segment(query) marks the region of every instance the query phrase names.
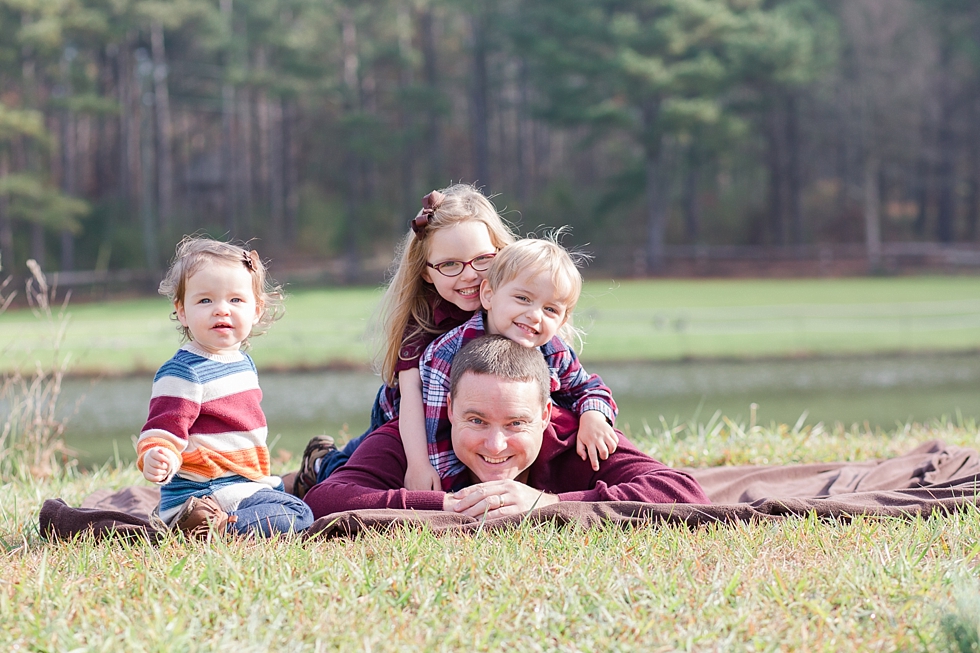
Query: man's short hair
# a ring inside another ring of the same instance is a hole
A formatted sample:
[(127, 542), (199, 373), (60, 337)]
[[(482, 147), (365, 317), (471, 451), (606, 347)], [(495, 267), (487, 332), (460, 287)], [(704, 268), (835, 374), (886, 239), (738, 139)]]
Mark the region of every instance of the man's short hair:
[(486, 335), (470, 341), (454, 356), (450, 376), (450, 396), (454, 395), (459, 381), (466, 372), (496, 377), (513, 381), (534, 383), (539, 387), (542, 406), (546, 404), (550, 398), (551, 376), (543, 355), (538, 348), (525, 347), (500, 335)]

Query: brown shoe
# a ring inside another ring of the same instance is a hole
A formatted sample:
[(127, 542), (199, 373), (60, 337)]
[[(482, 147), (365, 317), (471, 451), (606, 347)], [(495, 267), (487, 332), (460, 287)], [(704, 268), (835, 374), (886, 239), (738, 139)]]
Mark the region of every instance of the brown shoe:
[(229, 524), (237, 522), (237, 516), (227, 514), (212, 496), (206, 496), (201, 498), (192, 497), (187, 500), (171, 523), (173, 528), (177, 528), (189, 538), (206, 540), (212, 531), (222, 535), (226, 533)]
[(316, 462), (328, 454), (337, 450), (334, 439), (326, 435), (314, 436), (308, 443), (301, 461), (301, 466), (294, 479), (293, 494), (301, 499), (317, 482)]

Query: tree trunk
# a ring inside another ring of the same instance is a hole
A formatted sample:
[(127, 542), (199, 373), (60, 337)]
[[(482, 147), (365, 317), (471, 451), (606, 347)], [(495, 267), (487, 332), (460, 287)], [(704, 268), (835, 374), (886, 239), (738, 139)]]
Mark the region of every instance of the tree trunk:
[(139, 213), (135, 210), (142, 185), (140, 174), (140, 162), (141, 158), (140, 143), (141, 134), (140, 113), (141, 84), (138, 70), (133, 64), (138, 62), (133, 50), (136, 35), (129, 33), (118, 55), (120, 118), (120, 189), (129, 215), (135, 216)]
[(944, 43), (940, 48), (939, 75), (939, 110), (937, 130), (937, 140), (936, 179), (938, 188), (937, 207), (936, 236), (940, 242), (949, 243), (954, 239), (956, 206), (955, 205), (955, 160), (957, 153), (955, 128), (953, 124), (955, 109), (952, 89), (951, 48), (950, 43)]
[(882, 247), (880, 221), (880, 160), (876, 153), (868, 152), (865, 159), (863, 186), (864, 204), (865, 238), (869, 272), (875, 272), (881, 269), (881, 253)]
[[(65, 110), (60, 117), (59, 134), (61, 149), (61, 187), (66, 195), (74, 197), (77, 193), (77, 175), (78, 169), (76, 119), (74, 113), (69, 110)], [(75, 245), (74, 236), (70, 230), (62, 229), (60, 235), (61, 248), (60, 271), (68, 271), (75, 269)], [(63, 58), (63, 78), (66, 88), (66, 96), (70, 98), (72, 93), (69, 70), (70, 62)]]
[(554, 136), (550, 130), (544, 125), (538, 122), (531, 122), (531, 141), (533, 149), (533, 157), (532, 175), (536, 179), (547, 175), (552, 172), (552, 149)]
[(848, 152), (851, 140), (848, 136), (846, 130), (849, 123), (847, 108), (849, 95), (843, 83), (839, 82), (835, 90), (835, 109), (833, 113), (832, 129), (834, 148), (834, 171), (837, 183), (834, 201), (834, 216), (839, 219), (846, 212), (848, 201), (848, 181), (850, 177)]
[(39, 223), (35, 222), (31, 224), (31, 258), (37, 262), (42, 268), (46, 267), (46, 259), (47, 247), (44, 227)]
[[(424, 147), (427, 154), (426, 159), (429, 164), (426, 176), (426, 189), (444, 187), (442, 149), (440, 123), (441, 115), (438, 101), (429, 102), (426, 114), (426, 133)], [(435, 28), (433, 12), (431, 6), (427, 6), (420, 12), (419, 35), (422, 50), (424, 79), (430, 95), (434, 98), (440, 98)]]
[(685, 234), (688, 242), (694, 244), (698, 242), (700, 229), (700, 209), (698, 197), (701, 169), (701, 161), (695, 144), (691, 143), (688, 147), (687, 165), (683, 191), (683, 205), (685, 229)]
[[(154, 141), (151, 107), (144, 102), (140, 107), (139, 173), (141, 181), (140, 196), (140, 215), (142, 230), (144, 252), (147, 268), (153, 271), (160, 270), (157, 226), (154, 217), (153, 189)], [(140, 77), (140, 94), (144, 99), (152, 98), (152, 63), (144, 49), (136, 51), (137, 63), (136, 70)]]
[(271, 232), (269, 236), (272, 243), (278, 248), (284, 241), (284, 186), (283, 181), (285, 173), (284, 162), (283, 121), (282, 100), (278, 99), (269, 104), (270, 112), (270, 222)]
[(529, 194), (529, 188), (533, 187), (534, 179), (533, 168), (529, 161), (529, 156), (533, 151), (533, 139), (530, 134), (529, 115), (529, 102), (528, 91), (529, 85), (527, 63), (523, 57), (518, 63), (518, 86), (515, 161), (517, 180), (517, 195), (522, 205), (527, 205)]
[(977, 90), (971, 106), (971, 114), (968, 143), (967, 144), (967, 168), (968, 172), (967, 189), (966, 219), (968, 235), (968, 240), (975, 241), (978, 234), (978, 219), (980, 219), (980, 87)]
[(787, 168), (786, 181), (787, 200), (790, 225), (790, 239), (795, 246), (803, 243), (804, 231), (801, 196), (802, 192), (798, 105), (795, 93), (791, 91), (787, 95), (785, 104), (786, 120), (786, 132), (785, 130)]
[(479, 5), (470, 21), (472, 40), (471, 46), (472, 52), (471, 107), (472, 122), (471, 129), (473, 141), (473, 164), (476, 181), (487, 192), (491, 191), (489, 156), (489, 109), (488, 105), (489, 85), (487, 64), (488, 50), (486, 17)]
[(246, 231), (251, 233), (253, 229), (253, 167), (254, 163), (253, 158), (252, 99), (250, 89), (244, 89), (240, 96), (238, 108), (240, 129), (240, 151), (241, 165), (239, 166), (241, 174), (238, 183), (240, 197), (238, 203), (242, 212), (242, 220)]
[(950, 96), (948, 77), (949, 73), (944, 65), (943, 70), (944, 80), (942, 84), (943, 90), (940, 95), (941, 106), (938, 129), (936, 178), (938, 186), (937, 209), (936, 236), (940, 242), (947, 243), (954, 241), (955, 232), (956, 202), (955, 198), (957, 146), (955, 128), (953, 124), (954, 116), (953, 100)]
[[(361, 160), (347, 141), (345, 149), (344, 165), (345, 169), (345, 204), (346, 222), (344, 231), (345, 237), (346, 261), (345, 279), (349, 283), (356, 282), (360, 274), (359, 236), (361, 184)], [(342, 32), (343, 80), (345, 88), (345, 112), (349, 115), (359, 110), (360, 92), (359, 69), (359, 61), (356, 26), (349, 10), (343, 10), (341, 14), (342, 24)]]
[[(259, 202), (267, 211), (270, 204), (270, 179), (271, 135), (269, 99), (266, 88), (262, 87), (257, 91), (256, 104), (258, 135), (258, 170)], [(265, 77), (268, 63), (268, 56), (266, 46), (260, 45), (256, 54), (256, 67), (260, 77)]]
[(299, 112), (298, 105), (295, 99), (289, 98), (284, 101), (283, 132), (285, 168), (284, 184), (285, 210), (284, 241), (290, 248), (298, 243), (298, 212), (300, 196), (300, 171), (299, 158), (300, 154), (299, 129)]
[[(360, 94), (359, 109), (366, 122), (376, 124), (381, 122), (378, 115), (377, 90), (376, 77), (372, 68), (368, 66), (361, 70), (359, 88)], [(375, 198), (379, 196), (379, 188), (381, 187), (380, 176), (377, 163), (377, 157), (369, 151), (360, 156), (362, 169), (361, 173), (362, 197), (369, 198)], [(359, 127), (359, 131), (364, 129)]]
[[(112, 190), (115, 174), (113, 163), (118, 145), (118, 141), (114, 138), (115, 132), (110, 126), (112, 119), (108, 116), (100, 115), (95, 118), (96, 124), (94, 140), (94, 155), (91, 160), (95, 170), (94, 182), (96, 198), (112, 194)], [(101, 48), (98, 59), (98, 92), (101, 97), (110, 98), (113, 92), (114, 64), (109, 54), (110, 50), (114, 52), (118, 51), (118, 47), (114, 43)]]
[[(14, 241), (12, 219), (9, 213), (9, 203), (7, 194), (3, 192), (0, 196), (0, 271), (5, 277), (15, 270), (14, 247)], [(8, 152), (0, 150), (0, 181), (8, 176), (10, 169)]]
[(63, 229), (60, 234), (61, 252), (60, 271), (69, 271), (75, 269), (75, 242), (74, 235), (69, 229)]
[[(30, 227), (30, 252), (29, 257), (35, 260), (42, 269), (46, 267), (46, 248), (44, 226), (38, 222), (31, 222)], [(35, 160), (36, 155), (31, 144), (26, 137), (20, 137), (15, 143), (14, 154), (15, 158), (14, 167), (21, 171), (32, 171), (36, 169)]]
[(194, 195), (191, 189), (190, 179), (192, 162), (196, 155), (194, 151), (193, 139), (197, 132), (196, 127), (197, 121), (192, 111), (188, 110), (182, 110), (177, 113), (177, 123), (179, 127), (175, 136), (178, 146), (176, 150), (178, 155), (175, 161), (175, 177), (178, 181), (176, 187), (178, 191), (175, 200), (181, 208), (177, 210), (178, 228), (183, 231), (188, 230), (194, 214)]
[(660, 272), (666, 268), (665, 249), (666, 211), (664, 174), (663, 163), (664, 153), (662, 144), (653, 151), (648, 151), (646, 157), (646, 169), (645, 190), (648, 232), (647, 237), (647, 252), (648, 272), (655, 273)]
[[(969, 125), (967, 147), (968, 191), (966, 213), (967, 227), (970, 241), (976, 241), (978, 234), (978, 221), (980, 221), (980, 81), (976, 81), (972, 90), (972, 98), (968, 105)], [(972, 18), (974, 27), (974, 42), (980, 42), (980, 5), (974, 9), (975, 14)]]
[(645, 151), (645, 191), (647, 222), (647, 273), (658, 273), (666, 267), (665, 254), (666, 206), (665, 195), (666, 185), (664, 181), (665, 172), (663, 164), (664, 156), (664, 148), (663, 137), (659, 130), (660, 100), (656, 99), (643, 104), (643, 116)]
[[(22, 73), (25, 108), (32, 109), (38, 107), (38, 94), (36, 84), (36, 70), (33, 50), (28, 46), (23, 46), (22, 51)], [(30, 226), (30, 258), (34, 259), (42, 268), (46, 267), (46, 248), (44, 226), (38, 222), (32, 222)], [(40, 172), (36, 149), (32, 143), (22, 139), (21, 145), (16, 152), (18, 159), (15, 163), (19, 170), (34, 172)], [(21, 15), (23, 25), (28, 25), (32, 19), (29, 14), (25, 13)]]
[(153, 63), (154, 102), (156, 121), (156, 162), (159, 224), (165, 234), (170, 226), (173, 211), (173, 160), (172, 156), (173, 132), (167, 82), (168, 72), (165, 51), (163, 25), (158, 21), (151, 21), (151, 48)]
[[(492, 163), (500, 160), (513, 161), (514, 156), (508, 149), (509, 135), (509, 117), (512, 112), (507, 110), (509, 105), (512, 109), (516, 103), (510, 100), (510, 89), (505, 76), (498, 73), (495, 78), (502, 78), (502, 83), (497, 86), (496, 92), (488, 95), (488, 116), (493, 116), (489, 126), (494, 131), (496, 147), (488, 150), (497, 152), (496, 156), (491, 156), (488, 152), (488, 163)], [(513, 178), (513, 166), (507, 166), (509, 169), (501, 169), (498, 165), (496, 170), (491, 169), (497, 184), (501, 187), (511, 189), (515, 188), (516, 182)]]
[(75, 194), (80, 197), (93, 196), (99, 196), (95, 185), (94, 157), (96, 140), (93, 136), (94, 132), (93, 127), (94, 121), (92, 116), (83, 114), (75, 116), (76, 142), (76, 153)]
[(239, 229), (237, 212), (236, 170), (236, 154), (234, 126), (235, 90), (233, 85), (226, 82), (222, 87), (222, 119), (221, 123), (222, 143), (222, 174), (224, 193), (224, 226), (231, 238), (237, 238)]
[(768, 112), (767, 139), (768, 146), (766, 163), (769, 173), (769, 235), (771, 244), (780, 245), (785, 243), (784, 220), (784, 178), (783, 153), (782, 149), (780, 123), (777, 106), (771, 106)]
[[(222, 175), (224, 190), (224, 226), (231, 238), (238, 238), (239, 226), (238, 222), (236, 176), (236, 153), (234, 126), (235, 102), (235, 88), (227, 78), (227, 69), (230, 63), (230, 55), (226, 52), (223, 57), (225, 68), (226, 81), (222, 84), (222, 119), (221, 123), (222, 143)], [(220, 11), (230, 30), (232, 26), (232, 17), (233, 5), (232, 0), (220, 0)]]
[[(409, 139), (409, 134), (414, 132), (415, 121), (411, 112), (400, 106), (397, 120), (403, 136), (399, 161), (400, 203), (406, 213), (416, 203), (415, 174), (415, 161), (417, 154), (417, 139), (413, 137)], [(411, 42), (412, 18), (406, 6), (399, 5), (398, 12), (400, 65), (399, 70), (399, 84), (402, 89), (410, 89), (415, 83), (411, 62), (412, 52)], [(405, 221), (401, 212), (396, 211), (392, 226), (392, 235), (396, 242), (405, 232)]]
[(932, 170), (931, 143), (928, 112), (923, 107), (920, 135), (920, 147), (917, 157), (913, 184), (917, 209), (916, 219), (913, 223), (913, 233), (920, 237), (924, 235), (928, 219), (930, 199), (930, 174)]

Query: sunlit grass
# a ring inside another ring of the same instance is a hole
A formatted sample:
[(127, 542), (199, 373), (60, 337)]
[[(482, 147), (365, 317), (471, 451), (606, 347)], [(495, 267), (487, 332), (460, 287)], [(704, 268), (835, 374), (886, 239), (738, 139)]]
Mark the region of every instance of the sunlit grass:
[[(845, 524), (808, 517), (691, 529), (673, 526), (579, 528), (537, 525), (478, 535), (435, 535), (421, 528), (369, 534), (354, 540), (288, 540), (188, 543), (170, 536), (160, 545), (94, 541), (46, 542), (37, 534), (37, 514), (43, 499), (60, 496), (73, 506), (99, 487), (117, 488), (143, 482), (134, 468), (111, 464), (88, 474), (69, 471), (43, 481), (25, 475), (0, 486), (0, 536), (8, 552), (0, 564), (0, 638), (10, 650), (208, 651), (325, 650), (565, 650), (569, 651), (666, 650), (958, 650), (956, 643), (975, 641), (978, 622), (976, 564), (980, 549), (980, 515), (977, 510), (926, 519), (859, 518)], [(877, 435), (858, 428), (821, 430), (790, 425), (754, 426), (718, 417), (702, 423), (659, 424), (633, 436), (641, 446), (671, 465), (774, 464), (882, 457), (898, 454), (932, 438), (975, 448), (979, 443), (975, 425), (938, 422)]]
[(706, 421), (694, 420), (668, 422), (662, 418), (659, 424), (642, 424), (640, 429), (625, 428), (625, 434), (653, 457), (675, 467), (713, 467), (727, 465), (781, 465), (803, 463), (868, 460), (899, 456), (925, 442), (935, 439), (970, 447), (980, 447), (980, 440), (976, 420), (972, 418), (955, 420), (943, 417), (926, 426), (910, 423), (888, 432), (867, 425), (835, 423), (831, 425), (805, 423), (805, 414), (793, 425), (776, 423), (760, 426), (730, 419), (718, 411)]
[[(95, 490), (144, 484), (138, 470), (117, 460), (83, 473), (66, 458), (39, 476), (23, 456), (0, 477), (0, 640), (2, 650), (101, 651), (459, 651), (882, 650), (975, 651), (980, 638), (977, 567), (980, 545), (980, 510), (915, 519), (858, 518), (845, 522), (819, 520), (812, 516), (729, 525), (580, 528), (542, 524), (473, 535), (435, 535), (422, 528), (368, 533), (354, 540), (289, 539), (189, 542), (170, 534), (159, 545), (140, 542), (46, 541), (37, 530), (42, 501), (58, 497), (75, 506)], [(824, 312), (846, 322), (856, 310), (872, 312), (886, 326), (894, 316), (926, 315), (925, 320), (959, 311), (969, 318), (980, 280), (960, 279), (862, 280), (858, 283), (674, 282), (592, 286), (583, 303), (593, 319), (596, 348), (614, 361), (621, 339), (603, 349), (603, 333), (627, 337), (637, 324), (650, 323), (632, 357), (713, 352), (699, 338), (728, 313), (735, 336), (776, 343), (786, 321)], [(748, 418), (721, 414), (627, 425), (627, 436), (657, 459), (677, 467), (753, 464), (772, 465), (891, 457), (932, 439), (978, 448), (978, 425), (970, 418), (906, 424), (888, 433), (863, 425), (755, 423), (753, 408)], [(291, 302), (294, 330), (284, 320), (267, 338), (256, 342), (256, 359), (264, 348), (278, 364), (365, 361), (374, 290), (297, 292)], [(114, 370), (156, 367), (177, 345), (163, 302), (73, 306), (64, 347), (83, 368), (94, 360)], [(37, 332), (34, 315), (0, 314), (0, 351), (32, 361), (45, 348), (44, 333), (34, 345), (24, 334)], [(739, 306), (736, 290), (756, 298), (757, 326)], [(963, 347), (947, 330), (927, 348)], [(847, 351), (852, 335), (835, 340), (831, 352)], [(803, 351), (798, 344), (766, 351), (775, 355)], [(737, 355), (753, 354), (751, 347), (727, 343)], [(316, 358), (332, 347), (343, 356)], [(689, 327), (670, 331), (683, 315)], [(862, 340), (863, 353), (881, 351)], [(141, 339), (158, 327), (160, 339)], [(889, 347), (883, 326), (876, 338)]]

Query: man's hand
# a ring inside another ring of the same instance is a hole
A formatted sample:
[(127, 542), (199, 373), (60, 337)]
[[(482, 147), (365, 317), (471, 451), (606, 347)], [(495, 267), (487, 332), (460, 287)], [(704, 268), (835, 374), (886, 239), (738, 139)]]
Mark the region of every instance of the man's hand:
[(170, 452), (160, 447), (154, 447), (144, 454), (142, 471), (145, 478), (149, 481), (156, 483), (161, 483), (171, 476), (171, 471), (177, 471), (173, 467), (176, 457)]
[(447, 494), (444, 500), (444, 511), (454, 512), (477, 518), (482, 517), (485, 513), (488, 518), (526, 513), (532, 509), (559, 503), (558, 497), (513, 480), (498, 480), (485, 482), (468, 487), (454, 493)]
[(599, 471), (599, 459), (606, 460), (610, 454), (616, 451), (619, 441), (619, 437), (615, 430), (611, 427), (603, 414), (598, 411), (590, 410), (583, 413), (580, 418), (578, 432), (576, 438), (576, 451), (583, 460), (590, 460), (594, 471)]
[(409, 490), (420, 491), (442, 491), (441, 480), (437, 472), (426, 457), (424, 461), (413, 465), (412, 460), (408, 461), (407, 469), (404, 481), (405, 488)]

